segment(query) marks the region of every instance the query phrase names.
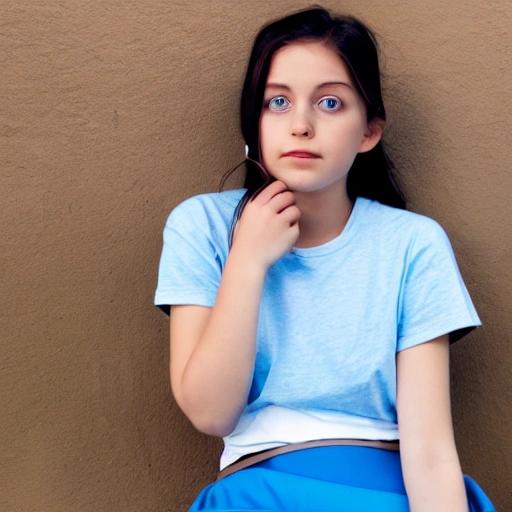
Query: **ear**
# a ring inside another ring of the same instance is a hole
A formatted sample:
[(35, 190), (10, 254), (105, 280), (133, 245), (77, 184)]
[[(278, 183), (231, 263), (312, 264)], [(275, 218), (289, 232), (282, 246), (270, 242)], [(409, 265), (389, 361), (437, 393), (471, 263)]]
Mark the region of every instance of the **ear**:
[(358, 152), (362, 153), (367, 152), (373, 149), (378, 143), (381, 139), (384, 128), (385, 123), (383, 119), (377, 118), (373, 118), (367, 125), (364, 132), (364, 137), (362, 141)]

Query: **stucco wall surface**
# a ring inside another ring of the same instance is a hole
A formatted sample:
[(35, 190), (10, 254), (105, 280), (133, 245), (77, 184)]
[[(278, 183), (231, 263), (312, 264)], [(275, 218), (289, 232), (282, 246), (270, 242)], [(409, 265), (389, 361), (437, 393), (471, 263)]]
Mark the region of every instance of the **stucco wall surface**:
[[(214, 475), (221, 444), (194, 431), (174, 403), (168, 386), (168, 327), (165, 317), (152, 306), (163, 224), (169, 211), (186, 196), (216, 189), (223, 173), (243, 158), (243, 144), (238, 127), (238, 95), (252, 38), (264, 21), (310, 4), (302, 1), (216, 2), (182, 0), (110, 1), (4, 0), (0, 6), (0, 170), (2, 194), (0, 252), (0, 432), (0, 511), (97, 512), (183, 511)], [(512, 442), (511, 320), (512, 306), (511, 161), (512, 5), (509, 0), (452, 2), (354, 1), (325, 1), (324, 6), (360, 16), (376, 30), (382, 46), (389, 123), (386, 134), (412, 209), (438, 219), (450, 236), (464, 277), (485, 326), (452, 348), (453, 405), (456, 434), (464, 471), (476, 477), (502, 511), (512, 510)]]

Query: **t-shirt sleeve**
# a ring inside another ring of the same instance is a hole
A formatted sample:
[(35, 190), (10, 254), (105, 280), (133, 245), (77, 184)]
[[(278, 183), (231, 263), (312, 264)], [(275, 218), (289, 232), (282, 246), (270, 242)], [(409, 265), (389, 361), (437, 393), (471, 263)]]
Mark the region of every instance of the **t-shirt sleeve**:
[(163, 247), (159, 266), (158, 283), (155, 295), (155, 304), (169, 315), (170, 305), (182, 304), (197, 305), (213, 307), (220, 282), (222, 270), (222, 263), (217, 250), (207, 214), (202, 204), (194, 197), (177, 206), (171, 213), (163, 230)]
[(459, 271), (451, 245), (445, 232), (435, 221), (425, 218), (420, 229), (412, 241), (405, 271), (399, 304), (399, 314), (397, 352), (449, 333), (451, 343), (457, 341), (481, 323)]

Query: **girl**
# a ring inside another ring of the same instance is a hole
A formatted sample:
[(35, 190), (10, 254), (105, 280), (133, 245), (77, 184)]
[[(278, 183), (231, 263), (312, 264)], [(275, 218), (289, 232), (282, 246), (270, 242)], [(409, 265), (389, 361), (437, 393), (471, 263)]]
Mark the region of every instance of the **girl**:
[(448, 347), (480, 323), (458, 270), (447, 237), (435, 221), (407, 211), (381, 142), (385, 119), (375, 38), (364, 25), (352, 17), (331, 17), (327, 11), (317, 8), (290, 15), (263, 28), (254, 43), (242, 92), (241, 124), (248, 151), (245, 189), (198, 196), (185, 201), (171, 213), (166, 228), (155, 303), (170, 312), (171, 386), (178, 405), (200, 431), (224, 438), (220, 480), (204, 489), (190, 510), (370, 511), (459, 512), (494, 509), (474, 481), (462, 475), (454, 440), (450, 413)]

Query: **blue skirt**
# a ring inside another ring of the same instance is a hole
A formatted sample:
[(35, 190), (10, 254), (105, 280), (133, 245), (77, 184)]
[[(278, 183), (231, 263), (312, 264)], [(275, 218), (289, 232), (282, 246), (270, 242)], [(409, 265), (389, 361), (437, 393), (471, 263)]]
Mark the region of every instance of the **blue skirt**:
[[(403, 480), (399, 452), (356, 446), (329, 446), (302, 450), (275, 456), (234, 473), (206, 487), (196, 499), (189, 511), (236, 512), (274, 512), (278, 511), (319, 512), (341, 511), (360, 512), (410, 512)], [(471, 512), (496, 512), (492, 504), (477, 484), (469, 476), (464, 477)]]

